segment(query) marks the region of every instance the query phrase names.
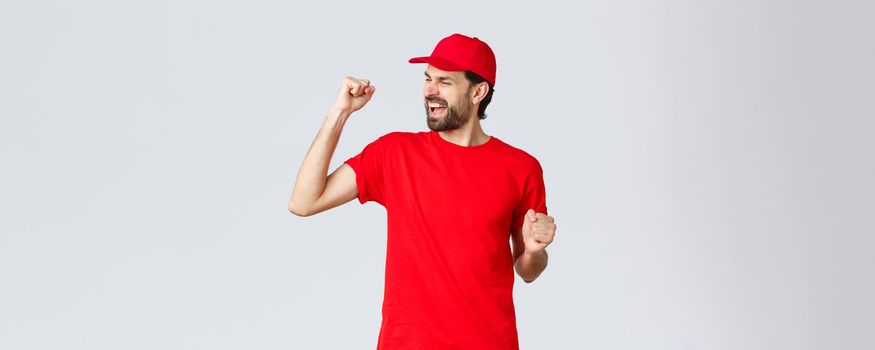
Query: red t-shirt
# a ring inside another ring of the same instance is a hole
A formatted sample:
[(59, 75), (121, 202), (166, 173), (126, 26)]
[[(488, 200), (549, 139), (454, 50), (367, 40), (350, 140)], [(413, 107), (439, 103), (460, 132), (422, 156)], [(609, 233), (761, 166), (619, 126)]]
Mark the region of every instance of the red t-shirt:
[(375, 201), (386, 207), (388, 222), (387, 249), (382, 321), (377, 350), (415, 349), (457, 349), (500, 350), (519, 349), (513, 298), (514, 271), (510, 240), (511, 228), (522, 226), (526, 210), (547, 213), (542, 169), (536, 158), (493, 137), (483, 144), (471, 147), (459, 146), (443, 139), (437, 131), (415, 133), (395, 132), (383, 135), (345, 163), (355, 170), (359, 202)]

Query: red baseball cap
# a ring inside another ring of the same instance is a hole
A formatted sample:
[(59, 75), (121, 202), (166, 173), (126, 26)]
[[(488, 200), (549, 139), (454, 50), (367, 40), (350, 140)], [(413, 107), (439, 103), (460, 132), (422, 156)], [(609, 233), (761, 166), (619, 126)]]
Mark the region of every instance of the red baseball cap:
[(491, 48), (484, 42), (475, 37), (470, 37), (456, 33), (442, 39), (436, 46), (430, 56), (410, 58), (409, 63), (427, 63), (439, 69), (447, 71), (471, 71), (482, 77), (494, 86), (496, 74), (496, 62), (494, 54)]

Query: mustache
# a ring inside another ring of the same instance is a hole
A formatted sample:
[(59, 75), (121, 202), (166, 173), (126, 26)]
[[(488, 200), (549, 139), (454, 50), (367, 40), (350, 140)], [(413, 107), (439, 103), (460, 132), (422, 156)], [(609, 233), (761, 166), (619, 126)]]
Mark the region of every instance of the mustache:
[(438, 97), (426, 97), (426, 102), (431, 102), (438, 103), (446, 105), (448, 104), (445, 100)]

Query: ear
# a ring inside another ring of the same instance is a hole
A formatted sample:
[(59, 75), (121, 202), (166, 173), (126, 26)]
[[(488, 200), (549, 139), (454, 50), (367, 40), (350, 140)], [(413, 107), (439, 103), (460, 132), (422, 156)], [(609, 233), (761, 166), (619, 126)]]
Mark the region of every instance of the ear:
[(489, 91), (489, 87), (486, 82), (482, 82), (473, 87), (473, 95), (471, 98), (473, 104), (477, 104), (484, 99)]

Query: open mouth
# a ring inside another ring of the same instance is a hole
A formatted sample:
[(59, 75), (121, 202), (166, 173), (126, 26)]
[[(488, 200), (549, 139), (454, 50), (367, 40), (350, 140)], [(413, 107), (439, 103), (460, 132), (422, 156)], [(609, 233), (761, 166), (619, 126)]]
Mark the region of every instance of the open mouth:
[(431, 114), (435, 115), (440, 114), (442, 114), (446, 112), (447, 106), (439, 103), (428, 103), (429, 110)]

